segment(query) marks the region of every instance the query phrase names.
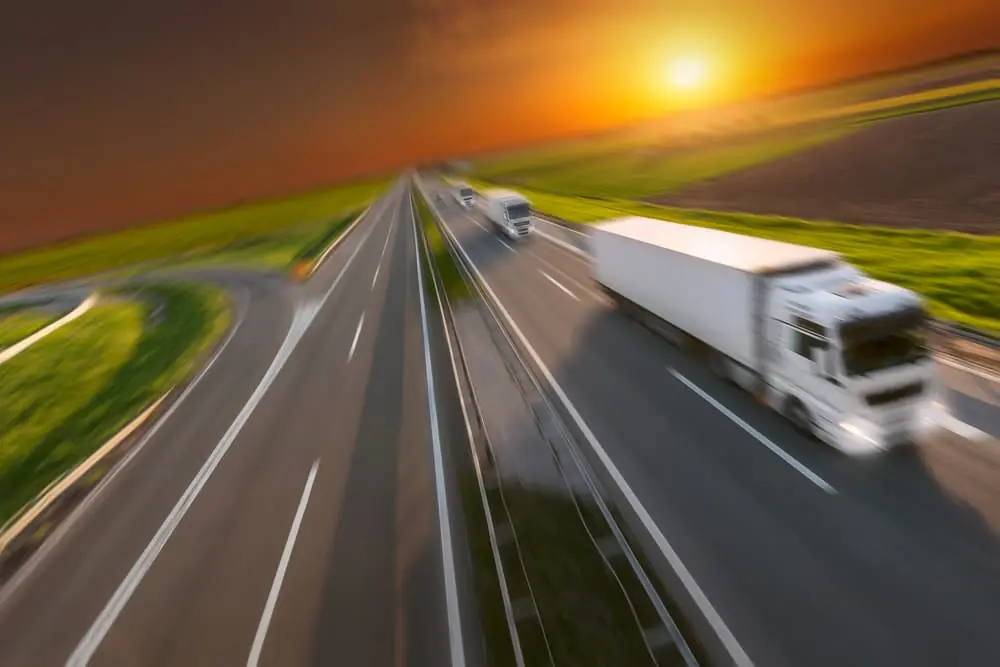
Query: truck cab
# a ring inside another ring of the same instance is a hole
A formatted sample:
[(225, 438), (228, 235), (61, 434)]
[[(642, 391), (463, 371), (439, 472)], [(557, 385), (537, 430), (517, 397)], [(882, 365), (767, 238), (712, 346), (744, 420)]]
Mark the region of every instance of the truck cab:
[(933, 363), (923, 337), (927, 318), (919, 296), (908, 290), (866, 276), (850, 265), (841, 264), (803, 275), (776, 279), (771, 292), (766, 379), (776, 405), (798, 426), (847, 453), (860, 454), (884, 450), (933, 432), (944, 409)]
[(470, 186), (464, 183), (458, 183), (453, 190), (455, 199), (457, 203), (467, 209), (472, 207), (475, 201), (475, 192)]
[(533, 229), (533, 215), (530, 201), (521, 194), (505, 190), (491, 190), (483, 193), (483, 212), (488, 222), (499, 232), (512, 239), (519, 239), (528, 237)]

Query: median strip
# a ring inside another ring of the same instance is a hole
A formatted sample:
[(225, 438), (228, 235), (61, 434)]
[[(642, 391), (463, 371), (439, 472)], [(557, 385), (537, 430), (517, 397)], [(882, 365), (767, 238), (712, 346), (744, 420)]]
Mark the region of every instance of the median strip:
[[(485, 314), (490, 308), (479, 298), (452, 301), (443, 287), (438, 294), (477, 476), (463, 483), (463, 502), (474, 561), (480, 609), (492, 664), (661, 665), (691, 665), (696, 663), (658, 599), (657, 589), (648, 579), (635, 573), (639, 561), (607, 506), (591, 499), (595, 490), (577, 455), (568, 450), (567, 433), (497, 320)], [(462, 274), (462, 262), (448, 253), (432, 265)], [(423, 224), (429, 233), (442, 234), (426, 208)], [(475, 289), (468, 275), (466, 293)]]

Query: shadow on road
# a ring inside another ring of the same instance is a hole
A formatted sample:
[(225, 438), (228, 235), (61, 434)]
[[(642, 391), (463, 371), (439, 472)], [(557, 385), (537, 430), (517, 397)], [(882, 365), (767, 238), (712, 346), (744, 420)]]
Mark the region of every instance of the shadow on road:
[[(936, 656), (941, 636), (963, 644), (962, 659), (998, 655), (987, 620), (1000, 614), (1000, 443), (971, 441), (949, 434), (866, 461), (850, 459), (827, 446), (798, 435), (784, 420), (717, 378), (662, 339), (609, 309), (598, 309), (571, 326), (573, 337), (556, 338), (568, 328), (531, 338), (552, 371), (668, 540), (683, 546), (682, 556), (712, 598), (736, 603), (733, 609), (753, 609), (753, 614), (734, 613), (737, 635), (780, 639), (783, 664), (846, 664), (864, 654), (883, 665), (905, 656)], [(835, 497), (822, 493), (740, 427), (669, 375), (667, 366), (676, 369), (836, 489)], [(643, 540), (651, 542), (608, 474), (600, 474)], [(831, 632), (831, 615), (841, 619), (843, 631)], [(543, 317), (525, 306), (521, 316)], [(929, 624), (936, 625), (938, 640), (928, 635)], [(593, 468), (604, 470), (590, 450)], [(665, 581), (676, 581), (665, 567)], [(537, 333), (542, 327), (520, 325)]]

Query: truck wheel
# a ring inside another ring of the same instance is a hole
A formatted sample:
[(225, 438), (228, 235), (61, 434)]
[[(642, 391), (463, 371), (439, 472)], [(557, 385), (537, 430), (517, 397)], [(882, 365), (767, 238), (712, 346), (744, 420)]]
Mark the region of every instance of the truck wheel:
[(715, 351), (710, 351), (709, 366), (713, 374), (724, 381), (729, 382), (732, 380), (728, 359), (720, 353)]
[(797, 398), (788, 398), (785, 410), (785, 415), (796, 429), (808, 437), (815, 437), (811, 416), (803, 404)]

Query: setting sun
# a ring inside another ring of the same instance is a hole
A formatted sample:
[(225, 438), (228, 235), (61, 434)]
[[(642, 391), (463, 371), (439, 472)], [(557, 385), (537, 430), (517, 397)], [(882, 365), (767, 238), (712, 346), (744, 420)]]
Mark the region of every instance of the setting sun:
[(669, 68), (669, 80), (672, 86), (679, 89), (691, 89), (699, 87), (705, 80), (707, 72), (707, 67), (703, 61), (693, 58), (681, 58), (670, 63)]

